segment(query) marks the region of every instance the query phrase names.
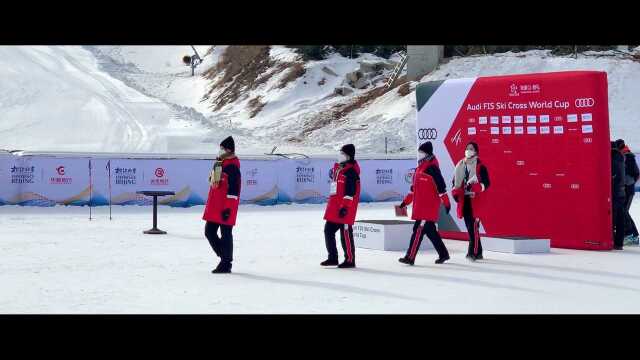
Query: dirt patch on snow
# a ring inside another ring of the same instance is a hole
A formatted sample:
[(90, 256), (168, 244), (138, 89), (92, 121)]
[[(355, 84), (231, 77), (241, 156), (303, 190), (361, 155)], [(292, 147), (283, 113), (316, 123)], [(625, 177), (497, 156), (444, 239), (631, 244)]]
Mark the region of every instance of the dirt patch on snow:
[(204, 98), (205, 100), (209, 99), (214, 91), (218, 89), (224, 88), (223, 91), (210, 101), (215, 110), (218, 110), (227, 104), (235, 101), (248, 89), (254, 89), (257, 85), (269, 79), (265, 79), (261, 82), (257, 82), (258, 78), (274, 65), (274, 63), (269, 56), (269, 46), (234, 46), (227, 47), (221, 56), (220, 60), (216, 66), (206, 71), (203, 75), (206, 78), (213, 80), (219, 78), (211, 86)]
[(261, 101), (262, 97), (263, 96), (257, 96), (249, 101), (248, 106), (249, 104), (250, 114), (250, 118), (252, 118), (256, 116), (262, 109), (262, 108), (267, 104)]
[(411, 93), (411, 87), (409, 82), (405, 82), (405, 83), (399, 86), (397, 91), (400, 96), (403, 97)]
[(402, 76), (396, 80), (391, 88), (384, 86), (379, 86), (351, 99), (347, 102), (335, 105), (326, 111), (322, 111), (309, 118), (303, 119), (303, 129), (300, 136), (304, 138), (312, 132), (328, 125), (333, 122), (341, 121), (352, 112), (358, 109), (362, 109), (376, 99), (390, 91), (396, 89), (401, 96), (405, 96), (411, 92), (410, 83), (406, 81), (406, 76)]
[(286, 88), (287, 84), (303, 76), (306, 72), (306, 70), (303, 63), (297, 62), (294, 63), (290, 62), (278, 64), (278, 68), (282, 70), (279, 71), (284, 71), (285, 69), (289, 69), (286, 73), (281, 79), (277, 87), (280, 89)]

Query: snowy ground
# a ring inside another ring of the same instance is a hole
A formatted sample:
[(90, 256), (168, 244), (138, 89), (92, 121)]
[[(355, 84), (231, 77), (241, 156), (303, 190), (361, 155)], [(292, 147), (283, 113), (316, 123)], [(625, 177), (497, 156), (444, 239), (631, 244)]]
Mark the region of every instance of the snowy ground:
[[(453, 258), (445, 265), (434, 265), (434, 252), (420, 252), (415, 268), (397, 263), (400, 253), (357, 249), (358, 269), (323, 269), (318, 264), (325, 256), (322, 228), (323, 205), (281, 205), (273, 207), (242, 206), (235, 232), (235, 273), (230, 275), (211, 275), (216, 259), (203, 236), (202, 207), (183, 209), (160, 207), (159, 226), (170, 233), (166, 236), (143, 235), (141, 231), (150, 227), (151, 211), (150, 207), (115, 207), (113, 221), (108, 221), (108, 207), (94, 209), (94, 221), (88, 222), (88, 208), (69, 207), (41, 208), (2, 206), (0, 210), (0, 285), (0, 313), (638, 313), (640, 301), (639, 247), (628, 247), (622, 252), (595, 252), (553, 249), (551, 254), (517, 255), (486, 252), (484, 261), (472, 264), (465, 259), (465, 242), (445, 241)], [(391, 218), (390, 203), (362, 204), (358, 218)], [(640, 220), (640, 206), (637, 201), (632, 210), (635, 219)]]

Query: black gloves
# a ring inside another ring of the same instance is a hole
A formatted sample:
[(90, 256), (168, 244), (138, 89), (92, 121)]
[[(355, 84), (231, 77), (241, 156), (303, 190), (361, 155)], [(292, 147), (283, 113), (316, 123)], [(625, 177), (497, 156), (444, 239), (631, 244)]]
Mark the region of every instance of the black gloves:
[(404, 202), (404, 201), (400, 203), (399, 206), (401, 208), (403, 208), (407, 206)]
[(339, 217), (341, 218), (345, 217), (348, 211), (349, 210), (345, 207), (342, 207), (339, 211)]
[(221, 216), (223, 221), (227, 221), (230, 216), (231, 210), (229, 209), (225, 209), (221, 212)]

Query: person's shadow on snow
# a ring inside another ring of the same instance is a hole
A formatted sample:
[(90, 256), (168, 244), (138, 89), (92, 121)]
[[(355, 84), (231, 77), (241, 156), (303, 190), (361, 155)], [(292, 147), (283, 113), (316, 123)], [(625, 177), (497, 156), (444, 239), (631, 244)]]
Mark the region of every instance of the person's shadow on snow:
[(426, 301), (429, 299), (403, 295), (385, 291), (368, 289), (354, 286), (332, 283), (307, 280), (299, 280), (266, 276), (242, 273), (234, 273), (234, 275), (239, 276), (253, 280), (270, 282), (288, 285), (312, 287), (333, 290), (339, 292), (350, 292), (356, 294), (378, 296), (413, 301)]
[[(542, 291), (522, 287), (507, 285), (479, 280), (434, 274), (432, 271), (428, 270), (424, 273), (419, 274), (415, 273), (402, 273), (387, 271), (362, 268), (358, 268), (359, 272), (367, 273), (375, 275), (384, 275), (395, 276), (405, 278), (414, 278), (426, 280), (434, 280), (474, 286), (519, 291), (541, 293)], [(417, 265), (416, 268), (420, 268), (424, 266)], [(444, 268), (440, 264), (439, 268)]]

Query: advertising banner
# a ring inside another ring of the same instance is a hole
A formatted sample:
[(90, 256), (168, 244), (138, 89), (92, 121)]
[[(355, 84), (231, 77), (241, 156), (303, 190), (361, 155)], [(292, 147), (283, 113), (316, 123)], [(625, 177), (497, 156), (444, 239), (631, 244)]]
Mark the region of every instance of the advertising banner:
[[(565, 72), (472, 78), (432, 82), (419, 84), (416, 91), (418, 112), (416, 137), (418, 144), (431, 140), (449, 191), (456, 163), (463, 158), (466, 144), (471, 140), (479, 144), (479, 158), (488, 169), (491, 186), (483, 195), (483, 214), (481, 231), (491, 236), (522, 236), (550, 238), (552, 247), (583, 249), (610, 249), (612, 245), (610, 205), (610, 144), (607, 83), (606, 73), (594, 71)], [(461, 234), (466, 231), (463, 221), (455, 216), (455, 203), (449, 216), (441, 216), (440, 230)]]
[(279, 171), (282, 166), (281, 160), (244, 160), (240, 159), (241, 166), (242, 186), (240, 199), (242, 203), (249, 203), (263, 205), (271, 205), (277, 203), (278, 197), (278, 187)]
[(416, 166), (416, 160), (360, 160), (361, 174), (361, 201), (366, 202), (389, 201), (401, 201), (404, 196), (408, 193)]
[[(7, 155), (0, 157), (0, 205), (53, 206), (57, 204), (102, 206), (110, 203), (114, 205), (150, 205), (153, 199), (136, 193), (140, 191), (149, 190), (174, 191), (175, 195), (157, 198), (160, 205), (183, 207), (206, 204), (209, 190), (208, 176), (214, 160), (190, 159), (121, 158), (48, 156), (31, 155), (23, 156)], [(281, 159), (241, 160), (241, 203), (268, 205), (285, 202), (304, 203), (323, 203), (327, 200), (330, 184), (330, 172), (335, 160), (327, 159)], [(399, 201), (408, 190), (416, 161), (411, 159), (361, 160), (361, 201)]]
[(308, 203), (322, 203), (327, 201), (330, 188), (330, 174), (335, 161), (328, 159), (311, 159), (293, 160), (281, 160), (281, 172), (284, 176), (279, 177), (278, 186), (279, 190), (278, 199), (281, 202)]
[(8, 204), (43, 206), (52, 206), (56, 204), (69, 205), (86, 205), (89, 200), (89, 160), (80, 158), (28, 157), (16, 157), (11, 166), (9, 179), (13, 194), (8, 200)]
[(0, 205), (6, 205), (10, 203), (9, 201), (17, 195), (18, 191), (18, 187), (21, 182), (29, 181), (33, 178), (32, 171), (28, 172), (22, 169), (17, 169), (15, 162), (15, 157), (8, 153), (0, 153)]

